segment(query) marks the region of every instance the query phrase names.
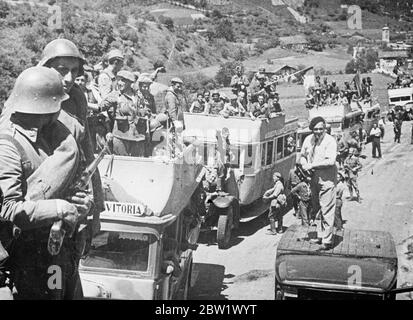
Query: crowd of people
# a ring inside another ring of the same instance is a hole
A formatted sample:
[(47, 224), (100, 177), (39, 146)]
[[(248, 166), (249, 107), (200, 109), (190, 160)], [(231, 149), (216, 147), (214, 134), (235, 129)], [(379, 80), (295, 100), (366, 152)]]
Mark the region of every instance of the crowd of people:
[(234, 75), (231, 80), (232, 93), (235, 95), (236, 99), (230, 99), (227, 95), (216, 90), (211, 92), (207, 90), (197, 93), (196, 100), (192, 102), (189, 112), (196, 113), (219, 115), (226, 117), (233, 116), (244, 117), (248, 117), (254, 120), (258, 118), (262, 118), (269, 119), (277, 116), (283, 113), (279, 100), (279, 95), (276, 91), (276, 82), (271, 82), (265, 74), (265, 69), (260, 68), (259, 72), (255, 74), (253, 79), (250, 83), (246, 75), (242, 74), (242, 68), (237, 65)]
[(315, 85), (309, 88), (309, 92), (306, 97), (306, 108), (311, 109), (315, 107), (330, 105), (340, 105), (349, 106), (352, 101), (368, 101), (371, 99), (372, 87), (372, 81), (370, 77), (364, 78), (361, 81), (359, 89), (355, 83), (353, 89), (347, 80), (344, 84), (344, 88), (340, 88), (335, 81), (328, 83), (328, 79), (325, 77), (322, 83), (320, 76), (316, 76)]
[(160, 65), (153, 73), (139, 73), (123, 69), (124, 55), (117, 49), (113, 49), (106, 56), (103, 62), (93, 67), (84, 66), (84, 72), (76, 78), (75, 83), (83, 92), (88, 103), (88, 124), (91, 132), (93, 147), (96, 152), (102, 149), (106, 142), (113, 144), (114, 152), (119, 155), (142, 156), (147, 156), (151, 155), (150, 143), (153, 131), (160, 127), (165, 126), (168, 119), (171, 123), (176, 120), (183, 121), (183, 112), (197, 113), (211, 115), (247, 117), (251, 119), (270, 119), (283, 113), (276, 90), (276, 81), (270, 81), (262, 69), (256, 74), (250, 84), (247, 77), (242, 72), (242, 68), (238, 66), (231, 81), (232, 92), (236, 98), (231, 99), (222, 92), (205, 90), (196, 93), (196, 97), (187, 110), (187, 106), (183, 102), (182, 96), (184, 83), (180, 78), (171, 79), (171, 86), (167, 89), (162, 105), (156, 105), (154, 96), (150, 93), (150, 86), (156, 79), (159, 72), (165, 71), (164, 67)]

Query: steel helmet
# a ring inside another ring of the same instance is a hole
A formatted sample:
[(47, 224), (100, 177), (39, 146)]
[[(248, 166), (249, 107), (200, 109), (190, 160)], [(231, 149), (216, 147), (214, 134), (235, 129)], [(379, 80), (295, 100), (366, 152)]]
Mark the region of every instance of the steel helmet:
[(123, 60), (122, 61), (124, 60), (124, 56), (120, 50), (118, 49), (112, 49), (107, 55), (107, 59), (110, 63), (113, 59)]
[(55, 113), (59, 111), (61, 107), (61, 102), (69, 98), (69, 97), (64, 91), (61, 75), (54, 69), (41, 66), (36, 66), (24, 70), (17, 78), (10, 96), (7, 102), (14, 112), (18, 112), (32, 114), (46, 114)]
[(69, 57), (78, 58), (80, 62), (79, 70), (79, 74), (83, 74), (83, 66), (86, 62), (85, 59), (77, 47), (74, 43), (66, 39), (55, 39), (47, 44), (43, 50), (40, 62), (37, 64), (40, 66), (47, 66), (48, 62), (55, 58), (60, 57)]

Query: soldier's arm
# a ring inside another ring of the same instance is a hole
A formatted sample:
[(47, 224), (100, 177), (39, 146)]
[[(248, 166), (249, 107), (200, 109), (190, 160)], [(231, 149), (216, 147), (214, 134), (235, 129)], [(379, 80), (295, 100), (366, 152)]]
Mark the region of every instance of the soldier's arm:
[(110, 93), (112, 90), (112, 81), (107, 74), (103, 73), (101, 74), (100, 74), (98, 79), (99, 87), (99, 91), (102, 98), (103, 99), (107, 97)]
[(193, 113), (193, 108), (194, 110), (195, 104), (197, 102), (194, 101), (191, 105), (190, 109), (189, 110), (190, 113)]
[(23, 230), (47, 226), (60, 219), (58, 213), (56, 200), (41, 200), (33, 201), (24, 199), (24, 184), (19, 152), (16, 149), (9, 141), (0, 141), (0, 186), (4, 195), (3, 205), (0, 213), (0, 217), (10, 221)]
[(234, 75), (231, 79), (230, 86), (232, 87), (238, 85), (238, 78), (235, 76)]

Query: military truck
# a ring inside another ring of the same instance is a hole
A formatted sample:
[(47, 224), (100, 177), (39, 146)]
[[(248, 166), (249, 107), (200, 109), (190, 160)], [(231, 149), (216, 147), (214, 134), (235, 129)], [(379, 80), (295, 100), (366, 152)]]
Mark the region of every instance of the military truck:
[(101, 215), (101, 231), (93, 239), (89, 253), (81, 260), (79, 270), (85, 299), (113, 299), (154, 300), (187, 299), (191, 283), (193, 249), (195, 251), (200, 227), (200, 220), (191, 203), (191, 198), (199, 182), (199, 175), (202, 170), (202, 164), (184, 162), (185, 155), (193, 153), (193, 146), (185, 147), (181, 156), (172, 157), (166, 156), (144, 158), (110, 155), (104, 157), (99, 167), (102, 176), (106, 209)]

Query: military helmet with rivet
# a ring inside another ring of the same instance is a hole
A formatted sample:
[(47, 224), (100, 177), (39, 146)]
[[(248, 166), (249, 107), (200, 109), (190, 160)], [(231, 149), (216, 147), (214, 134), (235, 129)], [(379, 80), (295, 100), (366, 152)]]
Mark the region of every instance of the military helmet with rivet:
[(81, 53), (77, 47), (72, 41), (65, 39), (55, 39), (47, 44), (43, 50), (40, 62), (37, 64), (40, 66), (47, 66), (50, 61), (56, 58), (63, 57), (71, 57), (79, 59), (79, 74), (83, 74), (84, 70), (83, 71), (83, 66), (86, 62), (84, 57)]
[(61, 107), (61, 102), (69, 98), (69, 97), (64, 91), (62, 80), (62, 78), (58, 72), (54, 69), (41, 66), (36, 66), (24, 70), (17, 78), (10, 96), (6, 104), (11, 107), (14, 112), (18, 112), (32, 114), (49, 114), (58, 112)]
[(131, 82), (135, 82), (135, 76), (132, 72), (125, 70), (121, 70), (115, 75), (119, 78), (122, 78)]

